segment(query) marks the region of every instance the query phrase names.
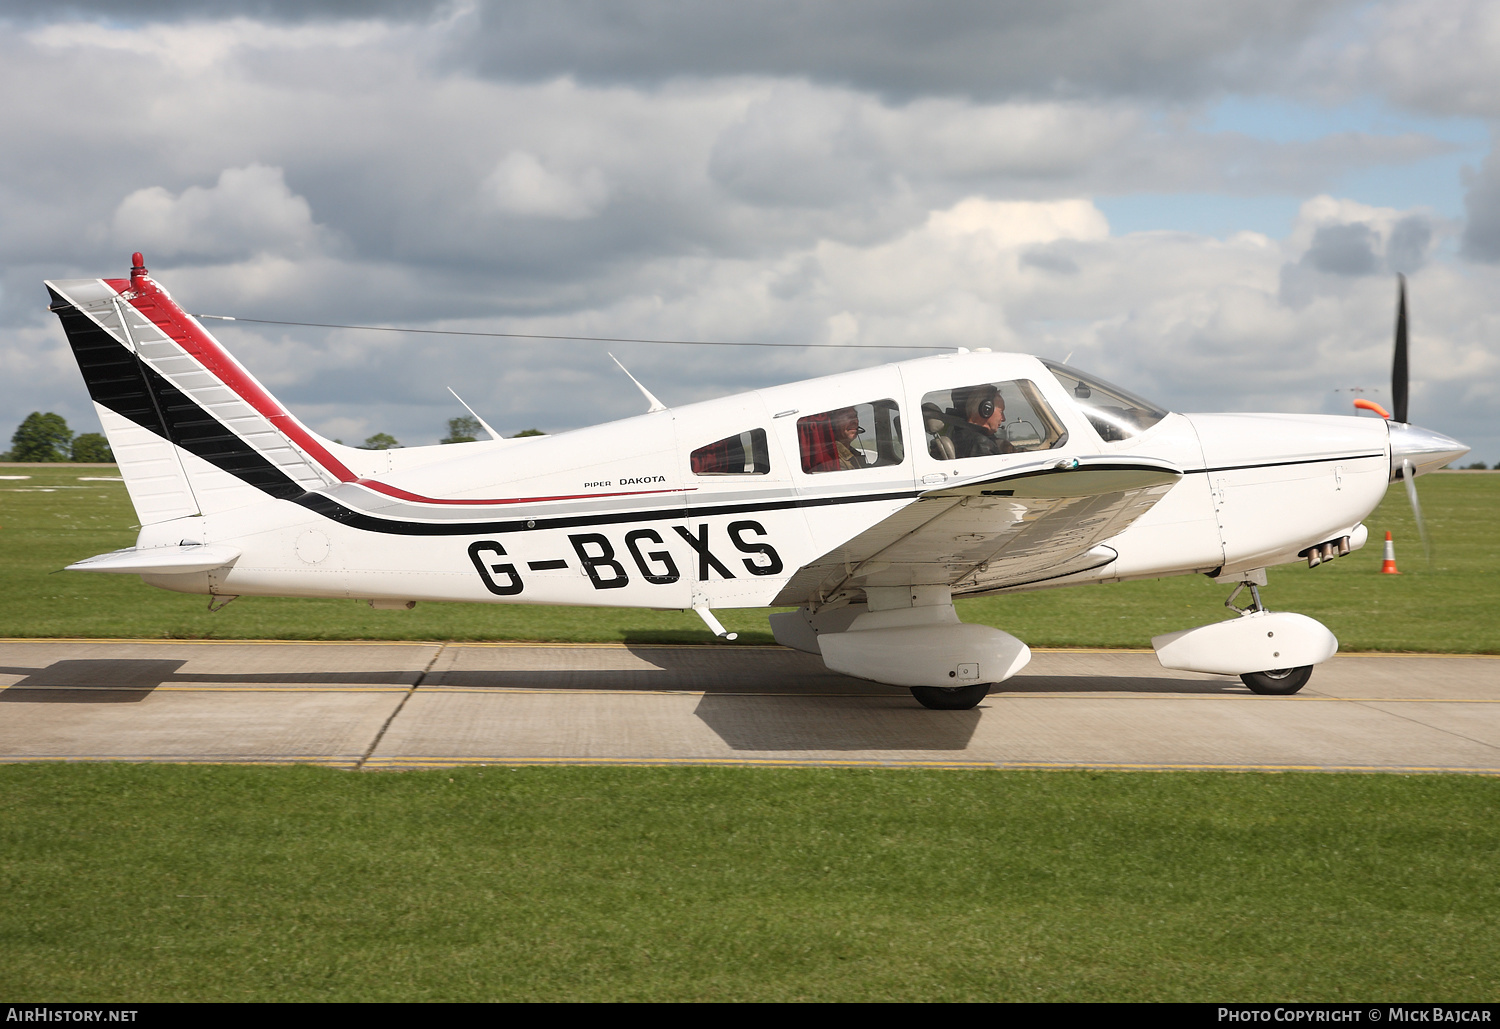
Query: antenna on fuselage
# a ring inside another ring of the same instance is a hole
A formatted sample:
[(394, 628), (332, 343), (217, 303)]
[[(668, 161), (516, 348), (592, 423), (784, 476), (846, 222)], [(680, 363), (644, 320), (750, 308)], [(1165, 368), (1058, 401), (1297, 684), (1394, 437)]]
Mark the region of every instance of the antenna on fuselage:
[(503, 438), (500, 434), (487, 423), (450, 387), (445, 387), (459, 402), (491, 437), (493, 440), (499, 440)]
[(610, 357), (635, 385), (649, 402), (648, 413), (666, 410), (666, 406), (632, 375), (611, 352)]

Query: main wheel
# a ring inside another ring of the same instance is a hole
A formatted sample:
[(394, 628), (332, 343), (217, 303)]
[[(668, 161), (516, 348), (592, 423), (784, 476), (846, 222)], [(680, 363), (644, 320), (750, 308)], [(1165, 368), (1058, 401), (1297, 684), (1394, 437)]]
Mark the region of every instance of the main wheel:
[(1265, 695), (1291, 695), (1299, 691), (1309, 680), (1312, 670), (1312, 665), (1293, 668), (1244, 673), (1240, 676), (1245, 685), (1254, 693)]
[(976, 706), (990, 692), (991, 684), (983, 683), (958, 687), (911, 687), (911, 692), (916, 700), (925, 707), (937, 710), (969, 710)]

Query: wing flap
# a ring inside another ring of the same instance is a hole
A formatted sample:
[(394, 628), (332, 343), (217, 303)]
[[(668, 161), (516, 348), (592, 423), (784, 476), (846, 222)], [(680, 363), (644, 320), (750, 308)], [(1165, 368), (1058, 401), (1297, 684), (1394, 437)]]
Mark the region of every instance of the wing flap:
[(1098, 545), (1120, 533), (1155, 504), (1182, 476), (1182, 470), (1154, 460), (1096, 458), (1025, 466), (1004, 473), (951, 483), (921, 495), (916, 501), (797, 571), (774, 602), (779, 605), (827, 602), (842, 594), (869, 586), (949, 585), (955, 593), (979, 592), (1050, 578), (1109, 562), (1100, 556), (1111, 553)]

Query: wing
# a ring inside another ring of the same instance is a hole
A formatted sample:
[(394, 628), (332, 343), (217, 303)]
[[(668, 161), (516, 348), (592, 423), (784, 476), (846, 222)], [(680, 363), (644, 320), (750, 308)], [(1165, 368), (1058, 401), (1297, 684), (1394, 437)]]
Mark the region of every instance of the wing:
[(1147, 458), (1105, 458), (1036, 462), (976, 480), (962, 480), (922, 494), (916, 501), (797, 571), (774, 601), (776, 605), (824, 604), (847, 592), (868, 586), (949, 585), (955, 594), (968, 594), (1044, 580), (1108, 564), (1117, 555), (1102, 543), (1123, 531), (1171, 489), (1184, 473), (1166, 462)]

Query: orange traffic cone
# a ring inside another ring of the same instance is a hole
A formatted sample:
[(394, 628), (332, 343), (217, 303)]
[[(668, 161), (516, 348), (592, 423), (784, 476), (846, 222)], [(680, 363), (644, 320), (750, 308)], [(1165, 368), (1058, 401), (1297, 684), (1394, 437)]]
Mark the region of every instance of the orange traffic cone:
[(1387, 531), (1385, 535), (1384, 549), (1381, 570), (1381, 574), (1400, 574), (1396, 566), (1394, 551), (1391, 532)]

